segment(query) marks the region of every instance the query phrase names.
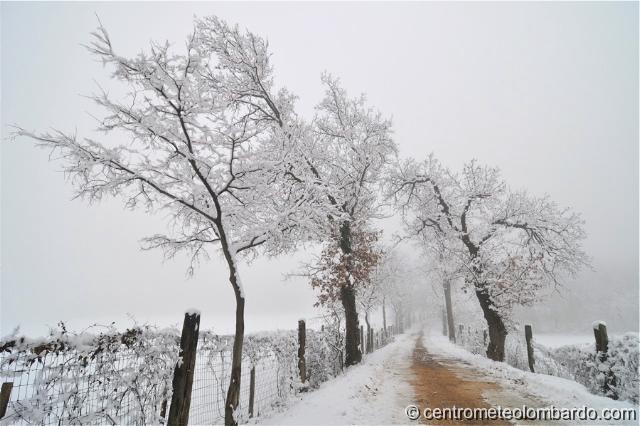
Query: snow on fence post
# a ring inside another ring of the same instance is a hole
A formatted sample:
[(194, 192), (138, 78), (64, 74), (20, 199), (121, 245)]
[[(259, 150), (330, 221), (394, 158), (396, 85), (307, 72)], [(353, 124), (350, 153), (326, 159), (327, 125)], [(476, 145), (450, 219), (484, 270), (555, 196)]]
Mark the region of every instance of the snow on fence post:
[(0, 419), (4, 417), (6, 413), (7, 407), (10, 400), (10, 396), (12, 391), (13, 386), (13, 382), (6, 382), (2, 384), (0, 391)]
[(306, 326), (305, 321), (301, 319), (298, 322), (298, 366), (300, 378), (301, 382), (304, 384), (306, 380), (306, 364), (305, 360), (306, 338)]
[(250, 371), (250, 381), (249, 402), (249, 418), (253, 418), (254, 414), (254, 410), (255, 388), (255, 366), (252, 366), (251, 370)]
[(172, 398), (169, 412), (168, 425), (175, 425), (186, 426), (188, 422), (192, 388), (195, 366), (197, 345), (199, 332), (200, 316), (200, 312), (193, 310), (189, 310), (185, 314), (181, 337), (179, 358), (175, 368), (172, 384), (173, 390)]
[[(596, 347), (596, 360), (600, 363), (606, 363), (608, 356), (608, 336), (606, 324), (604, 321), (597, 321), (592, 324), (594, 332)], [(616, 383), (616, 379), (609, 365), (607, 371), (604, 371), (603, 392), (609, 397), (617, 401), (618, 396), (615, 390)]]
[(597, 321), (593, 323), (594, 337), (595, 335), (596, 350), (600, 355), (602, 361), (606, 360), (608, 349), (608, 338), (606, 326), (606, 323), (602, 321)]
[(532, 325), (525, 325), (525, 335), (527, 350), (528, 362), (529, 368), (531, 372), (535, 372), (534, 367), (535, 360), (534, 359), (534, 353), (532, 339)]

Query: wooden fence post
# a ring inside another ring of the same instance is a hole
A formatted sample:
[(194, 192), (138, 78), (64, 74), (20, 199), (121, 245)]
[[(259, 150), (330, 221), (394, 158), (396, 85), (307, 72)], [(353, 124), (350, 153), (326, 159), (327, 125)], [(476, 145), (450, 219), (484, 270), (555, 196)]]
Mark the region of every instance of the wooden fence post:
[(251, 419), (254, 415), (254, 409), (255, 387), (255, 366), (252, 366), (251, 370), (250, 371), (250, 381), (249, 402), (249, 416)]
[(303, 384), (305, 383), (306, 379), (306, 364), (305, 360), (306, 338), (306, 325), (304, 320), (298, 320), (298, 341), (299, 345), (298, 350), (298, 364), (300, 379)]
[(172, 426), (184, 426), (188, 425), (189, 412), (196, 357), (197, 345), (199, 333), (200, 315), (198, 312), (187, 312), (185, 314), (181, 337), (179, 354), (180, 358), (176, 364), (172, 383), (173, 391), (169, 413), (168, 424)]
[(4, 417), (6, 413), (12, 390), (13, 382), (6, 382), (2, 384), (0, 391), (0, 419)]
[(600, 353), (601, 361), (606, 360), (608, 349), (608, 336), (606, 326), (603, 322), (594, 323), (594, 332), (596, 348), (596, 352)]
[(528, 362), (529, 368), (531, 372), (535, 372), (534, 367), (535, 360), (534, 359), (534, 352), (532, 340), (532, 329), (531, 325), (525, 325), (525, 335), (527, 350)]
[(365, 353), (365, 349), (364, 334), (364, 329), (362, 325), (360, 327), (360, 340), (361, 352), (364, 353)]
[[(596, 344), (596, 360), (601, 363), (607, 362), (608, 356), (608, 336), (606, 324), (602, 321), (598, 321), (593, 324), (593, 326)], [(617, 381), (613, 371), (609, 368), (604, 374), (603, 390), (607, 396), (617, 401), (618, 397), (615, 388)]]

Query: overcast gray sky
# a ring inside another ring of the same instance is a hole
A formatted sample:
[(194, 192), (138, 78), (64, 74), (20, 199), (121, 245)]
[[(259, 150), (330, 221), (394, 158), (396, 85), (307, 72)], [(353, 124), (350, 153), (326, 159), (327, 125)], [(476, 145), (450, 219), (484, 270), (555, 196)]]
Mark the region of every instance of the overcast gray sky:
[[(88, 136), (96, 124), (88, 113), (100, 113), (83, 95), (95, 91), (95, 81), (114, 91), (118, 87), (79, 44), (86, 43), (99, 15), (119, 52), (131, 56), (154, 40), (168, 40), (180, 46), (191, 29), (193, 15), (215, 14), (269, 39), (278, 83), (301, 96), (297, 109), (311, 118), (313, 105), (323, 96), (319, 76), (325, 69), (337, 75), (352, 94), (366, 92), (371, 103), (392, 117), (401, 155), (422, 158), (432, 151), (452, 169), (472, 158), (500, 167), (512, 186), (550, 197), (583, 213), (589, 237), (585, 247), (594, 260), (594, 268), (567, 285), (567, 293), (581, 300), (575, 309), (567, 308), (566, 298), (548, 302), (575, 315), (597, 315), (622, 329), (638, 328), (638, 3), (206, 3), (1, 3), (2, 16), (1, 121), (3, 136), (12, 122), (35, 131), (55, 127)], [(29, 140), (2, 144), (1, 327), (2, 336), (21, 323), (25, 332), (42, 334), (48, 326), (65, 319), (77, 327), (96, 321), (120, 321), (130, 312), (140, 321), (179, 322), (184, 308), (199, 307), (205, 324), (226, 332), (234, 309), (233, 296), (220, 261), (203, 265), (192, 279), (185, 278), (186, 263), (179, 259), (163, 263), (161, 252), (140, 252), (138, 240), (164, 226), (164, 219), (124, 210), (117, 199), (90, 206), (75, 199), (57, 164), (47, 162), (47, 153), (36, 149)], [(304, 254), (273, 261), (261, 260), (244, 269), (249, 331), (276, 327), (293, 328), (298, 317), (314, 316), (313, 294), (303, 279), (283, 281), (282, 274), (291, 271)]]

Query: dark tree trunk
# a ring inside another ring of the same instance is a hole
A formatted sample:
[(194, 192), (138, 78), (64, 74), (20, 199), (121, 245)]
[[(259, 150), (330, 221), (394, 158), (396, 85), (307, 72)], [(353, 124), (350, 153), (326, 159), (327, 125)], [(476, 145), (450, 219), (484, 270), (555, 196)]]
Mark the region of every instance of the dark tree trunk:
[[(488, 326), (489, 336), (489, 343), (487, 349), (487, 357), (493, 360), (503, 362), (505, 355), (505, 343), (507, 332), (504, 322), (494, 307), (490, 296), (482, 282), (474, 281), (475, 292), (484, 316)], [(463, 237), (463, 241), (468, 248), (472, 259), (477, 258), (478, 252), (478, 247), (472, 244), (467, 233)], [(474, 275), (477, 277), (481, 276), (482, 271), (480, 267), (474, 266)]]
[(231, 374), (225, 405), (225, 426), (234, 426), (238, 424), (237, 415), (236, 411), (239, 404), (240, 391), (241, 385), (241, 371), (244, 331), (244, 314), (245, 300), (237, 276), (236, 266), (232, 256), (227, 256), (227, 260), (230, 268), (230, 279), (234, 292), (236, 301), (235, 331), (232, 355)]
[[(348, 366), (361, 362), (362, 354), (358, 347), (359, 343), (359, 324), (356, 303), (355, 291), (348, 275), (340, 292), (341, 300), (345, 313), (345, 365)], [(342, 252), (346, 255), (350, 255), (352, 251), (351, 247), (351, 231), (350, 222), (346, 221), (340, 225), (340, 245)], [(347, 263), (347, 271), (351, 268)]]
[(496, 361), (504, 361), (505, 351), (505, 343), (507, 332), (505, 325), (499, 314), (495, 310), (492, 305), (489, 294), (483, 289), (476, 288), (475, 292), (487, 323), (489, 331), (489, 343), (487, 349), (487, 357)]
[(452, 308), (451, 291), (451, 285), (449, 281), (444, 282), (444, 289), (446, 309), (447, 319), (447, 326), (449, 333), (449, 341), (456, 343), (456, 338), (454, 321)]
[(355, 291), (352, 287), (341, 287), (341, 300), (345, 313), (345, 365), (350, 366), (359, 363), (362, 357), (361, 351), (359, 349), (359, 325), (358, 316), (356, 308)]
[(373, 350), (371, 335), (371, 328), (368, 316), (368, 312), (365, 311), (365, 322), (367, 326), (367, 337), (366, 352), (370, 354)]

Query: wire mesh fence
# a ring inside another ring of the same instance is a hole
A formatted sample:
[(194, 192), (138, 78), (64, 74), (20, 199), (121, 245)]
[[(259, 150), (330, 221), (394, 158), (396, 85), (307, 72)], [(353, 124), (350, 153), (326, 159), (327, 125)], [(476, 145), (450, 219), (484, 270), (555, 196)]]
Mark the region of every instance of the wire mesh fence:
[(86, 333), (74, 335), (63, 329), (51, 335), (48, 339), (37, 341), (21, 338), (0, 342), (0, 375), (3, 382), (11, 384), (10, 397), (3, 423), (16, 424), (120, 424), (147, 423), (159, 423), (161, 404), (169, 397), (172, 371), (177, 359), (177, 345), (176, 334), (160, 332), (150, 328), (135, 328), (122, 333), (110, 331), (96, 335)]
[[(180, 332), (174, 328), (160, 330), (152, 326), (136, 327), (121, 333), (111, 327), (74, 334), (62, 327), (44, 339), (35, 340), (15, 337), (0, 341), (0, 380), (10, 386), (8, 403), (0, 424), (166, 424), (172, 395), (172, 380), (180, 349)], [(302, 389), (312, 389), (341, 372), (343, 367), (343, 334), (339, 323), (316, 322), (318, 326), (306, 331), (306, 375), (304, 384), (300, 379), (298, 361), (298, 334), (296, 330), (254, 334), (245, 337), (244, 343), (239, 406), (236, 411), (238, 420), (245, 422), (251, 417), (261, 416), (277, 408)], [(189, 424), (220, 424), (224, 422), (225, 401), (231, 373), (232, 337), (201, 331), (199, 335), (189, 414)], [(392, 337), (382, 330), (371, 334), (373, 348), (383, 347)], [(254, 378), (252, 404), (250, 403), (252, 369)]]

